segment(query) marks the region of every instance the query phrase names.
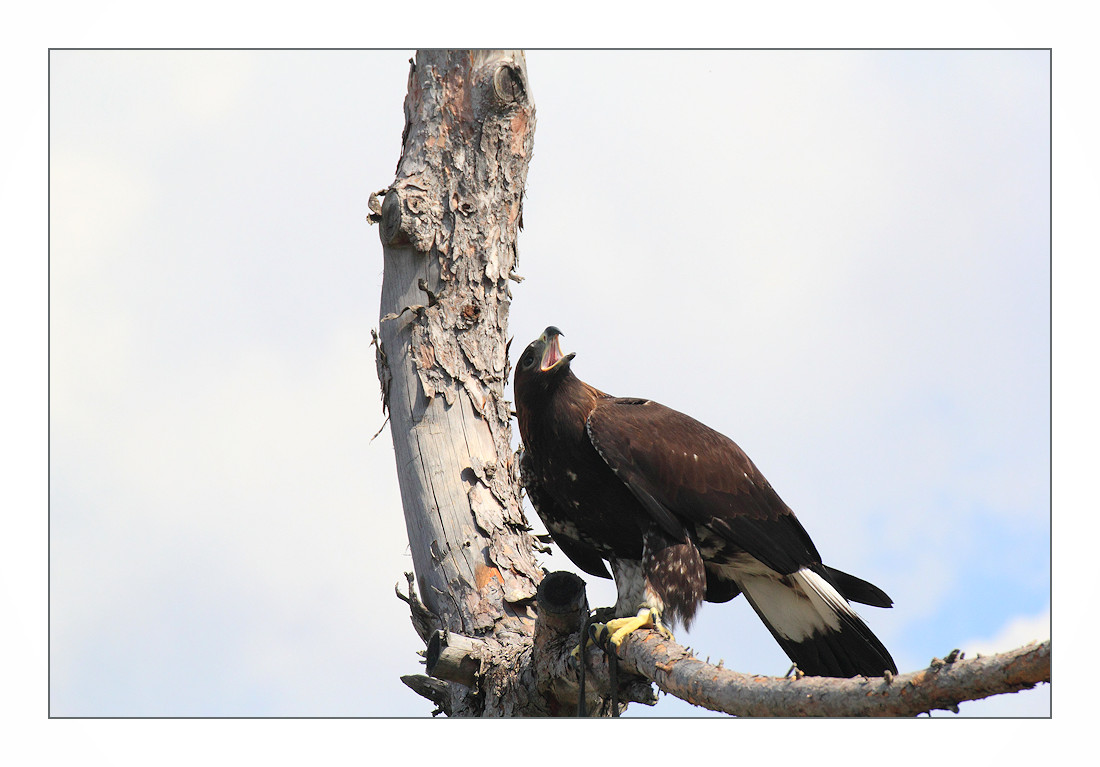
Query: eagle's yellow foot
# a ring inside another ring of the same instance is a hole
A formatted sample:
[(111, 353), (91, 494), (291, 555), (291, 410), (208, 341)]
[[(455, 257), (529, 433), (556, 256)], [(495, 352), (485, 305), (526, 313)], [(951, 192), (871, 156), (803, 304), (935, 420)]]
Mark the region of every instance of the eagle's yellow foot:
[(608, 642), (617, 649), (626, 636), (642, 628), (650, 628), (670, 640), (674, 639), (672, 632), (661, 622), (659, 612), (649, 607), (642, 607), (636, 616), (610, 620), (603, 624), (593, 624), (592, 629), (597, 641), (602, 646), (606, 646)]

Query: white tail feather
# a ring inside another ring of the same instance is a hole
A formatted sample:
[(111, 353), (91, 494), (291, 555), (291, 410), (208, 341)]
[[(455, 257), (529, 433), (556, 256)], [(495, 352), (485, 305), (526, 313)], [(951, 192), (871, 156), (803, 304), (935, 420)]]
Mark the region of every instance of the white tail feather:
[(831, 631), (839, 631), (841, 627), (840, 613), (854, 614), (851, 607), (832, 585), (814, 571), (804, 568), (790, 575), (782, 576), (756, 560), (743, 556), (736, 566), (727, 568), (728, 575), (734, 579), (750, 601), (777, 633), (787, 639), (797, 642)]

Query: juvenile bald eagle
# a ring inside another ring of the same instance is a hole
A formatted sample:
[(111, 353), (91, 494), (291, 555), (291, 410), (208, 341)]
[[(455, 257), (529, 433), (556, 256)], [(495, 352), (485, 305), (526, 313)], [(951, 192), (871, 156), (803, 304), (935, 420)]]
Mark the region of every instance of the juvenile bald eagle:
[(748, 457), (733, 441), (690, 417), (648, 399), (613, 397), (576, 378), (570, 367), (575, 354), (562, 355), (557, 327), (549, 327), (520, 356), (514, 379), (518, 422), (524, 448), (520, 474), (532, 504), (560, 549), (587, 574), (607, 578), (614, 576), (618, 596), (611, 628), (614, 641), (646, 624), (665, 631), (661, 620), (689, 625), (702, 601), (725, 602), (742, 593), (793, 662), (806, 674), (831, 677), (878, 676), (898, 670), (887, 650), (849, 605), (849, 600), (879, 607), (892, 607), (892, 600), (875, 585), (825, 565), (802, 525)]

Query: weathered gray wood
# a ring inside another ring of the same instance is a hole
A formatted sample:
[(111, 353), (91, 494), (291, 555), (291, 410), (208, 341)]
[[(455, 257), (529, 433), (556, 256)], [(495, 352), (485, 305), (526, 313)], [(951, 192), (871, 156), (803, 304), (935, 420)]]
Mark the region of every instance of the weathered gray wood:
[(445, 682), (423, 675), (404, 675), (399, 678), (405, 685), (418, 694), (434, 703), (437, 707), (430, 713), (434, 716), (440, 713), (449, 713), (451, 697), (450, 689)]
[[(384, 275), (376, 356), (393, 439), (402, 502), (421, 599), (443, 629), (468, 636), (529, 636), (534, 616), (532, 603), (541, 574), (519, 498), (510, 440), (509, 404), (504, 397), (509, 280), (516, 260), (516, 239), (535, 120), (521, 51), (419, 51), (410, 70), (402, 151), (395, 180), (371, 206), (384, 247)], [(464, 688), (455, 691), (452, 714), (478, 714), (481, 706)]]
[(476, 639), (444, 631), (437, 631), (428, 642), (426, 658), (426, 669), (431, 676), (441, 680), (451, 681), (470, 687), (475, 685), (480, 674), (482, 657), (486, 643)]

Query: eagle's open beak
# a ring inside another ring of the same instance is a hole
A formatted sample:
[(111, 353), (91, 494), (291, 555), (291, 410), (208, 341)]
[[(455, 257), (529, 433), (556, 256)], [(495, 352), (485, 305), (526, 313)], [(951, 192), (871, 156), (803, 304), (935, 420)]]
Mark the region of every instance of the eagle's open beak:
[(545, 348), (541, 364), (541, 371), (545, 372), (551, 369), (563, 361), (567, 362), (571, 360), (575, 357), (575, 353), (571, 353), (567, 355), (563, 355), (560, 347), (559, 337), (563, 335), (559, 329), (551, 325), (545, 330), (540, 339), (544, 344)]

